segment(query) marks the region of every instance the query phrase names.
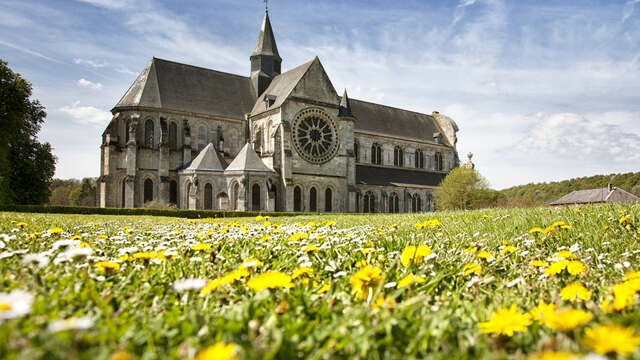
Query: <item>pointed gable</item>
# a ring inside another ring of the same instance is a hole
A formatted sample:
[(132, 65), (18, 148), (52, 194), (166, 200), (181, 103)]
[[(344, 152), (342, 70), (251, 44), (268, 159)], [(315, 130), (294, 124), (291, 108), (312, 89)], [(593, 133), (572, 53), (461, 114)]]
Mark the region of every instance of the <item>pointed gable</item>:
[(222, 158), (218, 152), (215, 148), (212, 143), (209, 143), (193, 160), (190, 164), (184, 171), (191, 171), (220, 172), (224, 171), (224, 162)]
[(162, 107), (156, 70), (155, 58), (153, 58), (137, 78), (117, 104), (115, 107), (133, 106)]
[(338, 95), (318, 57), (316, 56), (312, 61), (308, 69), (295, 86), (291, 93), (292, 96), (338, 105)]
[[(251, 112), (254, 115), (281, 106), (284, 101), (289, 95), (296, 85), (307, 71), (314, 61), (315, 59), (308, 62), (275, 77), (267, 88), (259, 98), (257, 99)], [(275, 97), (275, 102), (271, 104), (271, 106), (266, 107), (265, 96), (270, 96)]]
[(234, 159), (229, 165), (224, 172), (243, 172), (266, 173), (273, 173), (274, 171), (268, 168), (263, 162), (248, 142), (245, 145)]

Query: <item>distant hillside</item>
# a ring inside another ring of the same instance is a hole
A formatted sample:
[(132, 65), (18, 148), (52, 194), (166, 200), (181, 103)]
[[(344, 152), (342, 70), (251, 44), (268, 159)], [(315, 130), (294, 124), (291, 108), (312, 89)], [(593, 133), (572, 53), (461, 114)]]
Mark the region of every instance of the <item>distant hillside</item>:
[(515, 206), (533, 206), (546, 204), (563, 196), (574, 190), (582, 190), (605, 187), (610, 183), (615, 186), (640, 196), (640, 172), (631, 173), (602, 175), (576, 178), (557, 182), (529, 184), (512, 187), (500, 191), (501, 196), (497, 205), (506, 207)]

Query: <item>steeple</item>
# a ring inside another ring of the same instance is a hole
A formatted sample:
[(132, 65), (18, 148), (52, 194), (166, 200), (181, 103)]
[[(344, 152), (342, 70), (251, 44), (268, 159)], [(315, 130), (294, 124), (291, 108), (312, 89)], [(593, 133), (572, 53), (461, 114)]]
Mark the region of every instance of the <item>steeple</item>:
[(339, 116), (344, 117), (353, 117), (349, 99), (347, 93), (346, 88), (341, 99), (339, 110)]
[(281, 73), (281, 67), (282, 59), (279, 55), (275, 39), (267, 10), (265, 10), (265, 14), (259, 34), (255, 49), (250, 57), (251, 65), (251, 78), (257, 97), (266, 89), (273, 78)]

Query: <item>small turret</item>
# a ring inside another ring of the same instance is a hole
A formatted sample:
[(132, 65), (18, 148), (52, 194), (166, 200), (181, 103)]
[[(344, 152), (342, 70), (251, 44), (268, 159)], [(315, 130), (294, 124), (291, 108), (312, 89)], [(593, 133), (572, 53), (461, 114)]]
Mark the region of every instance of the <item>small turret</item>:
[(267, 11), (265, 11), (265, 14), (257, 42), (256, 46), (250, 57), (251, 65), (251, 80), (257, 96), (263, 93), (270, 83), (273, 78), (281, 73), (281, 67), (282, 59), (279, 55), (274, 35)]
[(353, 117), (349, 99), (347, 93), (346, 89), (345, 89), (340, 103), (339, 112), (338, 116), (343, 117)]

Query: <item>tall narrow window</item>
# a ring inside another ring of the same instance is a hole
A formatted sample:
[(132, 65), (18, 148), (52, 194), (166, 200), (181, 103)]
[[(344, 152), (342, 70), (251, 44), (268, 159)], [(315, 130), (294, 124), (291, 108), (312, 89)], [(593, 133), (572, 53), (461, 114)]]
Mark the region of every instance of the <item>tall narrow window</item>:
[(415, 154), (415, 167), (420, 169), (424, 168), (424, 156), (422, 150), (418, 149), (416, 149)]
[(361, 207), (360, 204), (361, 199), (362, 201), (362, 196), (359, 192), (357, 193), (356, 194), (356, 212), (360, 212)]
[(399, 167), (403, 167), (404, 165), (404, 152), (402, 148), (398, 146), (397, 145), (394, 149), (394, 165)]
[(233, 210), (238, 210), (239, 206), (239, 185), (240, 184), (236, 183), (233, 188), (232, 195)]
[(169, 190), (169, 200), (171, 204), (177, 204), (177, 182), (172, 180), (170, 183)]
[(255, 135), (254, 150), (260, 155), (262, 152), (262, 130), (258, 130), (256, 134)]
[(209, 210), (213, 209), (213, 189), (211, 184), (207, 183), (205, 186), (204, 191), (204, 209)]
[(298, 212), (302, 211), (302, 195), (301, 188), (297, 185), (294, 189), (294, 212)]
[(152, 119), (147, 119), (145, 123), (145, 147), (150, 149), (154, 148), (154, 123)]
[(363, 212), (366, 213), (374, 213), (375, 211), (375, 197), (373, 193), (369, 192), (368, 192), (364, 195), (363, 200)]
[(354, 143), (354, 149), (355, 163), (360, 162), (360, 153), (359, 144), (356, 140)]
[(206, 138), (207, 140), (206, 132), (206, 128), (203, 124), (203, 126), (200, 126), (198, 132), (198, 151), (201, 151), (206, 145)]
[(398, 194), (394, 192), (389, 197), (389, 212), (392, 213), (398, 213), (399, 211), (399, 199)]
[(314, 212), (318, 211), (317, 210), (317, 192), (314, 186), (310, 189), (309, 196), (309, 211)]
[(436, 152), (435, 155), (435, 170), (440, 171), (444, 170), (443, 169), (443, 162), (442, 153), (438, 152)]
[(175, 122), (171, 122), (169, 126), (169, 146), (171, 150), (173, 150), (177, 149), (177, 125)]
[(122, 183), (121, 196), (121, 200), (122, 208), (125, 208), (126, 206), (126, 180), (123, 180)]
[(327, 188), (325, 192), (325, 211), (327, 212), (331, 212), (332, 210), (332, 190), (329, 188)]
[(374, 143), (371, 148), (371, 162), (372, 164), (381, 165), (382, 163), (382, 155), (381, 146), (378, 144)]
[(153, 181), (150, 179), (146, 179), (144, 182), (144, 203), (148, 202), (153, 200)]
[(131, 120), (129, 119), (127, 119), (125, 123), (125, 132), (124, 137), (125, 141), (125, 145), (128, 143), (129, 139), (129, 133), (131, 124)]
[(253, 211), (257, 211), (261, 209), (260, 202), (261, 196), (261, 192), (260, 185), (258, 184), (254, 184), (252, 188), (252, 209)]

